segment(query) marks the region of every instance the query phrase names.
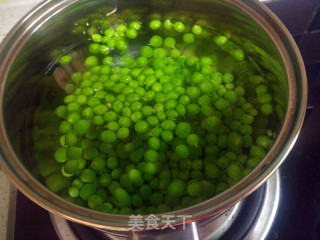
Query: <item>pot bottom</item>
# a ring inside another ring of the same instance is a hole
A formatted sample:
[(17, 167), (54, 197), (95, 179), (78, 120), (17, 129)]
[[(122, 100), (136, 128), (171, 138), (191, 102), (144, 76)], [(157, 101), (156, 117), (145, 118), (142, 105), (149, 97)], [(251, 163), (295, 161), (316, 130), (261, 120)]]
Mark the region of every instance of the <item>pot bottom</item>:
[[(82, 240), (89, 239), (94, 240), (115, 239), (119, 240), (140, 239), (185, 239), (195, 240), (202, 239), (263, 239), (267, 236), (275, 217), (278, 207), (280, 196), (280, 181), (279, 170), (269, 178), (266, 183), (248, 197), (221, 214), (212, 216), (195, 222), (188, 223), (188, 215), (180, 216), (186, 219), (186, 223), (177, 227), (170, 220), (170, 215), (162, 214), (163, 220), (168, 224), (166, 228), (157, 230), (156, 221), (161, 219), (152, 219), (152, 215), (148, 216), (153, 221), (149, 226), (150, 230), (125, 232), (117, 231), (109, 231), (96, 229), (68, 221), (53, 214), (50, 214), (52, 222), (57, 233), (61, 240), (67, 239), (70, 240)], [(134, 230), (138, 230), (140, 226), (137, 216), (128, 217), (128, 225)]]

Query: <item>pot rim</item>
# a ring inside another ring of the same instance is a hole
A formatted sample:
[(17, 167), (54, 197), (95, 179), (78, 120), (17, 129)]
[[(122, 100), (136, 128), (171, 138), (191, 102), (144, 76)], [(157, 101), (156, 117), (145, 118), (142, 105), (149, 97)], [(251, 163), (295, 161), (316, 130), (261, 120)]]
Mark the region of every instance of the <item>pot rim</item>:
[[(284, 160), (293, 146), (301, 129), (306, 109), (307, 99), (307, 83), (303, 60), (295, 43), (289, 32), (278, 18), (266, 7), (256, 0), (252, 1), (247, 0), (243, 1), (229, 0), (228, 2), (236, 6), (246, 13), (263, 28), (273, 41), (283, 61), (287, 73), (289, 96), (287, 111), (282, 128), (275, 143), (261, 163), (247, 176), (239, 182), (219, 195), (193, 206), (180, 210), (167, 213), (175, 216), (175, 225), (182, 224), (182, 219), (176, 216), (193, 215), (186, 222), (193, 222), (222, 212), (247, 196), (263, 184), (277, 169)], [(69, 220), (82, 224), (102, 229), (125, 231), (129, 230), (127, 215), (118, 215), (102, 213), (78, 206), (63, 199), (50, 191), (30, 174), (19, 160), (11, 147), (5, 128), (4, 120), (1, 114), (0, 123), (0, 134), (1, 156), (0, 165), (2, 170), (21, 192), (36, 203), (51, 212)], [(68, 7), (78, 0), (66, 1), (52, 1), (48, 0), (41, 3), (24, 17), (21, 21), (17, 23), (4, 40), (0, 47), (0, 90), (1, 100), (0, 110), (3, 115), (3, 95), (6, 78), (13, 60), (26, 40), (22, 37), (31, 30), (37, 29), (42, 21), (60, 10)], [(166, 223), (159, 222), (159, 228)], [(162, 213), (155, 216), (161, 218)], [(28, 26), (25, 30), (22, 26)], [(33, 20), (36, 15), (37, 19)], [(11, 40), (18, 36), (15, 40)]]

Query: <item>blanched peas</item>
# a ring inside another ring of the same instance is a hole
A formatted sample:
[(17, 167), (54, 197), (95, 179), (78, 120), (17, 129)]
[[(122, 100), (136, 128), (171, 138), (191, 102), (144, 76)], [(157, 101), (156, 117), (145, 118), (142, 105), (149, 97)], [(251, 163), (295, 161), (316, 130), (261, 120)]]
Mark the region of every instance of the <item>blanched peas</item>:
[(55, 153), (55, 158), (57, 162), (65, 162), (67, 159), (67, 148), (61, 147), (63, 148), (59, 148)]
[(131, 181), (135, 183), (139, 183), (144, 181), (143, 180), (140, 172), (138, 172), (140, 171), (136, 169), (132, 169), (128, 172), (128, 176)]
[(72, 60), (71, 56), (67, 55), (65, 55), (61, 57), (59, 61), (59, 62), (61, 65), (65, 65), (69, 64)]
[(183, 35), (183, 39), (185, 43), (193, 43), (195, 40), (195, 38), (193, 34), (191, 33), (187, 33)]
[(190, 194), (190, 195), (195, 197), (199, 196), (203, 194), (203, 187), (202, 183), (197, 181), (195, 181), (191, 182), (188, 186), (188, 194)]
[(195, 86), (191, 86), (186, 89), (186, 93), (189, 98), (193, 100), (198, 99), (200, 95), (200, 89)]
[(189, 123), (185, 122), (179, 122), (177, 126), (175, 132), (178, 137), (183, 138), (187, 137), (191, 131), (191, 127)]
[(161, 37), (157, 35), (153, 36), (150, 40), (150, 45), (154, 47), (159, 47), (161, 46), (163, 41)]
[(199, 139), (198, 135), (194, 134), (189, 134), (186, 139), (187, 144), (190, 146), (198, 147)]
[[(217, 32), (209, 32), (209, 23), (204, 21), (195, 21), (195, 25), (191, 26), (181, 20), (172, 21), (158, 14), (150, 16), (150, 20), (145, 23), (136, 21), (127, 22), (123, 20), (115, 27), (96, 22), (87, 31), (91, 40), (85, 50), (89, 55), (85, 56), (83, 63), (85, 70), (71, 75), (71, 81), (65, 89), (68, 94), (61, 105), (56, 108), (55, 115), (59, 118), (54, 156), (59, 171), (57, 175), (46, 175), (46, 183), (51, 190), (65, 194), (95, 210), (111, 213), (130, 214), (162, 213), (190, 206), (220, 193), (240, 180), (264, 158), (274, 139), (274, 134), (267, 130), (272, 127), (274, 117), (279, 109), (273, 109), (273, 103), (277, 101), (272, 92), (266, 68), (255, 65), (252, 53), (236, 43), (237, 37)], [(53, 141), (46, 131), (51, 132), (50, 122), (44, 117), (33, 132), (36, 149), (41, 149), (45, 138)], [(60, 58), (60, 65), (68, 64), (73, 60), (67, 55)], [(135, 44), (141, 41), (147, 45), (139, 47)], [(264, 126), (259, 128), (260, 121)], [(209, 42), (214, 46), (207, 46)]]
[(152, 30), (156, 30), (160, 28), (161, 26), (161, 21), (157, 20), (152, 20), (154, 21), (151, 21), (149, 25)]
[(181, 197), (183, 195), (185, 187), (185, 183), (182, 181), (178, 179), (174, 179), (176, 180), (173, 180), (170, 184), (168, 188), (168, 195), (170, 196), (177, 197)]
[(102, 141), (107, 143), (111, 143), (115, 142), (117, 137), (115, 133), (113, 131), (107, 130), (103, 132), (102, 132), (100, 136), (100, 137)]
[(76, 122), (73, 127), (74, 131), (78, 134), (81, 135), (85, 133), (89, 130), (90, 126), (90, 124), (88, 120), (80, 120)]
[(235, 180), (237, 180), (241, 179), (242, 175), (242, 171), (241, 167), (237, 164), (232, 164), (228, 166), (227, 171), (228, 176)]
[(159, 157), (158, 152), (152, 149), (149, 149), (149, 150), (145, 152), (144, 157), (145, 161), (148, 162), (155, 162), (157, 161)]
[(192, 28), (192, 32), (196, 35), (200, 35), (202, 32), (202, 27), (198, 25), (194, 25)]
[(169, 48), (174, 48), (176, 43), (175, 39), (171, 37), (167, 37), (166, 39), (165, 37), (164, 44), (165, 46)]
[(81, 174), (80, 178), (82, 182), (87, 183), (91, 183), (95, 180), (96, 176), (96, 172), (90, 169), (84, 169)]
[(120, 188), (116, 188), (113, 192), (113, 198), (114, 196), (116, 206), (121, 207), (130, 207), (131, 203), (131, 197), (124, 189), (119, 187)]
[(85, 64), (87, 67), (92, 67), (97, 65), (98, 64), (98, 60), (97, 57), (93, 56), (89, 56), (87, 59), (86, 57)]
[(148, 131), (149, 130), (149, 126), (147, 122), (145, 121), (138, 121), (135, 125), (135, 129), (137, 133), (144, 133)]
[(268, 148), (271, 142), (270, 143), (270, 138), (267, 136), (260, 136), (258, 137), (257, 137), (256, 141), (257, 145), (258, 145), (264, 148)]
[(175, 152), (179, 157), (183, 158), (187, 158), (189, 155), (189, 148), (186, 146), (182, 144), (178, 145), (175, 149)]
[(128, 29), (126, 32), (126, 36), (130, 39), (135, 39), (136, 38), (138, 34), (136, 30), (137, 29)]
[(260, 110), (262, 114), (268, 116), (266, 115), (270, 115), (273, 111), (273, 107), (270, 103), (266, 103), (262, 105)]
[(156, 137), (153, 137), (148, 140), (148, 144), (151, 149), (158, 150), (160, 149), (160, 143), (161, 145), (160, 139)]
[(171, 29), (173, 25), (173, 23), (168, 19), (167, 18), (164, 22), (164, 28), (169, 29)]
[(120, 128), (119, 129), (117, 132), (117, 137), (120, 139), (124, 139), (128, 137), (130, 133), (130, 130), (128, 128), (124, 127)]
[(185, 29), (185, 27), (183, 23), (181, 22), (175, 22), (173, 26), (174, 29), (178, 32), (183, 32)]
[(250, 149), (251, 156), (262, 159), (266, 154), (265, 150), (261, 147), (256, 145), (252, 145)]

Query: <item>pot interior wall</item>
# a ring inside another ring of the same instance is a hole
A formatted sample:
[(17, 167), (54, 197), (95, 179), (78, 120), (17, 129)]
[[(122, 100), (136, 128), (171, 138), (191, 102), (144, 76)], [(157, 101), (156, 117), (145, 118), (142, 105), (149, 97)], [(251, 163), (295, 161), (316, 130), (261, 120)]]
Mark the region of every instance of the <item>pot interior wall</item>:
[[(63, 98), (66, 94), (52, 75), (57, 71), (57, 58), (52, 58), (52, 50), (65, 46), (68, 51), (81, 46), (82, 42), (86, 41), (86, 36), (76, 38), (71, 34), (73, 22), (80, 18), (103, 8), (109, 9), (110, 13), (116, 7), (115, 2), (109, 1), (95, 1), (81, 0), (79, 1), (59, 1), (62, 8), (56, 6), (52, 3), (47, 2), (47, 14), (36, 14), (37, 17), (30, 17), (26, 21), (32, 24), (27, 28), (20, 26), (14, 34), (10, 36), (10, 41), (16, 38), (16, 42), (13, 46), (14, 59), (9, 66), (4, 88), (3, 103), (3, 114), (7, 135), (16, 154), (25, 167), (41, 182), (44, 182), (36, 167), (39, 160), (37, 154), (34, 150), (34, 144), (33, 137), (38, 133), (32, 132), (33, 122), (40, 105), (48, 110), (48, 121), (53, 121), (52, 113), (57, 106), (62, 103)], [(250, 57), (250, 61), (255, 62), (258, 66), (272, 73), (274, 77), (269, 79), (272, 89), (275, 103), (278, 111), (271, 124), (279, 130), (285, 117), (288, 98), (288, 83), (286, 71), (282, 60), (277, 48), (262, 26), (236, 7), (226, 2), (218, 0), (210, 1), (151, 1), (131, 0), (131, 1), (117, 1), (117, 11), (129, 9), (147, 18), (149, 13), (156, 12), (179, 19), (179, 14), (186, 14), (196, 19), (203, 19), (212, 24), (208, 31), (216, 31), (221, 29), (233, 36), (234, 41), (244, 46)], [(54, 152), (49, 149), (47, 153), (48, 158), (52, 158)], [(59, 144), (58, 139), (48, 139), (48, 141), (55, 141)], [(49, 142), (43, 142), (43, 146), (38, 146), (39, 148), (44, 147)], [(184, 22), (189, 23), (188, 17)]]

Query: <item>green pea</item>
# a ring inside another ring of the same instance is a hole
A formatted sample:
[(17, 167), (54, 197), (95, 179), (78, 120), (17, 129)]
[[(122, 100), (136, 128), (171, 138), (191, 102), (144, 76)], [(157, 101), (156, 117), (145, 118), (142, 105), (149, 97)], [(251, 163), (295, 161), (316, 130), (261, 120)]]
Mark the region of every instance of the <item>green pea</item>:
[(130, 130), (128, 128), (124, 127), (120, 128), (119, 129), (117, 132), (117, 136), (119, 139), (123, 139), (128, 138), (129, 134), (130, 134)]
[(63, 148), (60, 148), (56, 151), (54, 156), (57, 162), (63, 162), (67, 161), (67, 148), (61, 147)]
[(193, 100), (198, 99), (200, 95), (200, 89), (195, 86), (190, 86), (186, 88), (186, 93), (189, 98)]
[(62, 121), (59, 126), (59, 132), (63, 134), (67, 133), (72, 129), (72, 125), (67, 121)]
[(271, 114), (272, 114), (273, 110), (273, 106), (271, 104), (267, 103), (266, 103), (262, 105), (260, 110), (262, 114), (267, 116)]
[(161, 37), (162, 36), (156, 35), (154, 36), (150, 39), (150, 40), (149, 44), (154, 47), (157, 48), (155, 47), (160, 47), (162, 45), (163, 41)]
[(184, 192), (185, 188), (185, 183), (179, 179), (174, 179), (170, 184), (168, 187), (168, 195), (172, 196), (177, 198), (182, 196)]
[(238, 49), (234, 51), (233, 54), (234, 58), (239, 61), (243, 61), (245, 58), (245, 54), (242, 49)]
[(183, 158), (187, 158), (189, 155), (189, 148), (186, 146), (182, 144), (178, 145), (175, 149), (175, 152), (179, 157)]
[(161, 26), (161, 21), (157, 20), (154, 20), (150, 22), (149, 26), (152, 30), (156, 30), (160, 28)]
[(137, 38), (138, 34), (136, 30), (137, 29), (127, 29), (126, 34), (127, 38), (132, 39), (133, 39)]
[(121, 207), (130, 207), (131, 203), (131, 196), (123, 189), (119, 187), (120, 188), (116, 188), (113, 192), (113, 198), (114, 196), (116, 206)]
[(165, 29), (169, 29), (169, 30), (173, 27), (173, 23), (168, 19), (166, 19), (163, 24)]
[(269, 137), (268, 136), (264, 136), (262, 135), (258, 137), (257, 137), (256, 141), (257, 145), (263, 147), (263, 148), (267, 148), (269, 147), (271, 142)]
[(204, 188), (203, 190), (203, 185), (202, 183), (197, 181), (194, 181), (190, 183), (187, 188), (188, 194), (194, 197), (197, 197), (203, 194)]
[(189, 123), (185, 122), (179, 122), (177, 125), (175, 132), (178, 137), (181, 138), (185, 138), (190, 134), (191, 130), (191, 125)]
[(66, 65), (70, 63), (71, 63), (72, 59), (70, 55), (65, 55), (60, 58), (59, 63), (62, 65)]
[(186, 139), (186, 141), (189, 146), (193, 146), (198, 147), (199, 139), (198, 135), (196, 134), (189, 134)]
[(76, 187), (70, 187), (68, 190), (69, 197), (70, 196), (74, 198), (78, 197), (79, 195), (79, 189)]
[(147, 122), (142, 120), (141, 120), (137, 122), (136, 121), (135, 128), (136, 132), (139, 133), (144, 133), (148, 131), (149, 130), (149, 126)]
[(198, 25), (194, 25), (192, 28), (192, 32), (196, 35), (200, 35), (202, 32), (202, 27)]
[(261, 158), (253, 157), (249, 158), (247, 161), (247, 165), (249, 168), (253, 168), (255, 167), (261, 162)]
[(90, 196), (88, 200), (88, 204), (89, 208), (94, 209), (96, 209), (103, 204), (103, 198), (100, 196), (96, 194), (95, 194), (91, 196)]
[(120, 116), (118, 123), (119, 121), (119, 125), (122, 127), (126, 127), (127, 128), (131, 126), (131, 121), (129, 117), (123, 117), (125, 116), (121, 117)]
[(266, 153), (264, 149), (260, 146), (254, 145), (252, 145), (250, 149), (250, 153), (252, 156), (253, 157), (259, 158), (261, 159), (265, 157)]
[(178, 32), (183, 32), (185, 29), (185, 27), (183, 23), (181, 22), (175, 22), (173, 26), (174, 29)]
[(150, 199), (150, 203), (152, 206), (156, 206), (163, 202), (163, 196), (162, 194), (158, 192), (155, 192), (151, 194)]
[(135, 169), (131, 169), (128, 173), (128, 176), (130, 180), (131, 181), (135, 183), (141, 183), (139, 182), (143, 181), (142, 176), (139, 170)]
[(132, 113), (130, 117), (131, 120), (136, 123), (141, 120), (143, 116), (141, 112), (137, 111), (136, 111)]
[(149, 57), (153, 56), (153, 49), (151, 47), (147, 46), (143, 46), (140, 51), (141, 56), (145, 57), (146, 58), (151, 58)]
[(171, 37), (167, 37), (166, 39), (165, 37), (164, 44), (165, 46), (169, 48), (174, 48), (176, 43), (175, 39)]
[(143, 200), (149, 200), (152, 193), (152, 190), (150, 186), (148, 185), (144, 185), (140, 187), (139, 191), (140, 195)]
[(140, 30), (142, 26), (141, 25), (139, 22), (135, 21), (134, 21), (129, 24), (129, 28), (137, 30)]
[(123, 51), (127, 50), (128, 46), (127, 42), (123, 39), (119, 39), (115, 41), (115, 48), (120, 51)]
[(237, 180), (241, 179), (242, 175), (242, 168), (237, 164), (232, 164), (228, 166), (227, 171), (228, 176), (235, 180)]
[(86, 58), (85, 61), (85, 66), (89, 68), (97, 65), (98, 63), (98, 58), (95, 56), (90, 56)]
[(65, 141), (68, 146), (75, 146), (77, 144), (78, 138), (76, 134), (72, 132), (70, 132), (66, 134), (65, 137)]
[(92, 196), (94, 194), (95, 190), (95, 188), (93, 184), (89, 183), (87, 184), (86, 184), (80, 189), (79, 196), (84, 200), (88, 200), (90, 196)]
[(191, 115), (196, 115), (200, 112), (200, 108), (199, 105), (195, 104), (189, 104), (187, 107), (187, 112)]
[(170, 56), (174, 58), (176, 58), (180, 57), (181, 53), (180, 50), (176, 49), (172, 49), (170, 53)]
[(155, 126), (159, 124), (159, 121), (157, 117), (153, 116), (148, 116), (147, 119), (148, 124), (151, 126)]
[(112, 143), (116, 141), (117, 137), (117, 136), (113, 131), (107, 130), (105, 131), (103, 131), (100, 136), (101, 141), (108, 143)]
[(208, 178), (213, 179), (218, 179), (221, 173), (221, 172), (217, 166), (213, 164), (207, 164), (205, 167), (205, 174)]
[(170, 142), (173, 138), (173, 136), (172, 132), (168, 130), (164, 130), (163, 132), (162, 130), (161, 136), (162, 140), (166, 142)]
[(195, 36), (191, 33), (187, 33), (183, 35), (183, 40), (184, 42), (190, 44), (188, 43), (193, 43), (195, 40)]
[(220, 35), (218, 35), (214, 37), (214, 42), (218, 45), (220, 46), (226, 44), (227, 40), (228, 41), (227, 37)]
[(105, 159), (102, 157), (97, 157), (95, 158), (91, 161), (90, 167), (94, 170), (97, 171), (100, 171), (104, 169), (106, 165)]
[(72, 159), (72, 160), (81, 158), (83, 154), (83, 149), (79, 147), (69, 147), (66, 152), (66, 156), (70, 159)]
[(79, 162), (76, 160), (70, 160), (66, 162), (63, 166), (64, 171), (67, 173), (71, 174), (75, 174), (79, 169)]
[(78, 121), (74, 124), (73, 128), (76, 133), (80, 135), (84, 134), (89, 130), (90, 126), (90, 122), (87, 120), (83, 119)]
[(144, 157), (145, 161), (150, 162), (155, 162), (157, 161), (159, 157), (158, 152), (152, 149), (149, 149), (149, 150), (145, 152)]

